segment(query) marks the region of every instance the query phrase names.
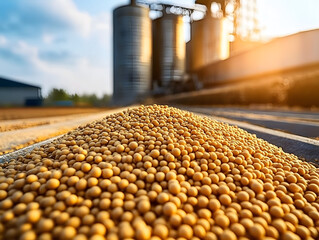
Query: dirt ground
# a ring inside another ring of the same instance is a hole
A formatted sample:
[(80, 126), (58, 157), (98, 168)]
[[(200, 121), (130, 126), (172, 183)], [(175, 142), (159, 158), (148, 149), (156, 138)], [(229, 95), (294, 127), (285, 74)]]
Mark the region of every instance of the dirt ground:
[(0, 120), (8, 120), (21, 119), (38, 118), (42, 117), (61, 116), (76, 114), (89, 113), (96, 113), (108, 110), (108, 108), (82, 108), (60, 107), (39, 107), (35, 108), (29, 107), (27, 108), (0, 108)]

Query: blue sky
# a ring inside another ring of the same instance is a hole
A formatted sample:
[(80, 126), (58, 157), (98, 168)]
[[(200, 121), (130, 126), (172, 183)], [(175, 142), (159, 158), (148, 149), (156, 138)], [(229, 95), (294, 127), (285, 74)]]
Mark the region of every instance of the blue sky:
[[(116, 7), (129, 2), (124, 0), (112, 1), (107, 0), (0, 0), (0, 76), (6, 77), (41, 86), (45, 96), (51, 88), (55, 87), (67, 89), (71, 93), (95, 93), (100, 96), (105, 93), (111, 94), (112, 90), (112, 10)], [(319, 0), (257, 0), (263, 29), (266, 36), (278, 36), (313, 28), (319, 28), (319, 18), (317, 12), (319, 8)], [(186, 0), (182, 4), (192, 4), (194, 0)], [(181, 1), (174, 0), (164, 2), (172, 3)]]

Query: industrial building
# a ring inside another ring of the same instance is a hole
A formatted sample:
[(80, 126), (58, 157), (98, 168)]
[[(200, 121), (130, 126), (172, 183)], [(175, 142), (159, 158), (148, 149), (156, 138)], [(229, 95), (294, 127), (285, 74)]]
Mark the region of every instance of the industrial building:
[[(229, 49), (228, 34), (225, 28), (225, 24), (226, 20), (224, 14), (225, 10), (224, 1), (220, 1), (223, 13), (219, 16), (213, 16), (210, 7), (213, 1), (196, 1), (194, 7), (173, 6), (173, 5), (158, 3), (147, 3), (147, 1), (138, 1), (132, 0), (130, 4), (115, 9), (113, 13), (113, 68), (114, 80), (113, 103), (117, 105), (127, 105), (144, 99), (149, 96), (170, 94), (197, 89), (200, 82), (195, 72), (202, 67), (217, 61), (223, 60), (229, 56)], [(185, 39), (185, 17), (189, 18), (189, 23), (191, 27), (191, 41), (186, 44)], [(195, 21), (192, 16), (194, 11), (202, 12), (203, 18)], [(150, 12), (156, 16), (151, 19)]]
[(36, 106), (41, 105), (42, 96), (41, 93), (41, 87), (32, 85), (0, 77), (0, 106)]
[[(196, 0), (194, 5), (185, 7), (159, 3), (149, 3), (145, 1), (136, 1), (132, 0), (130, 4), (115, 9), (113, 14), (114, 48), (114, 87), (113, 102), (117, 105), (126, 105), (141, 101), (149, 96), (158, 97), (170, 95), (169, 99), (174, 99), (173, 95), (183, 94), (179, 101), (192, 102), (193, 96), (200, 95), (202, 90), (207, 96), (208, 104), (212, 96), (206, 94), (207, 90), (223, 85), (233, 85), (242, 82), (274, 82), (275, 88), (280, 87), (293, 77), (294, 87), (298, 85), (295, 80), (295, 76), (300, 75), (298, 80), (303, 79), (304, 90), (317, 85), (319, 58), (318, 43), (319, 29), (299, 33), (265, 42), (258, 40), (258, 24), (256, 20), (256, 0), (243, 1), (237, 0)], [(277, 97), (273, 87), (269, 85), (269, 89), (272, 89), (266, 102), (282, 102), (282, 96)], [(185, 34), (185, 21), (190, 25), (190, 40), (186, 43), (184, 38)], [(232, 4), (233, 12), (225, 11), (228, 4)], [(220, 9), (216, 12), (212, 12), (212, 3)], [(194, 18), (195, 13), (201, 13), (202, 17)], [(239, 100), (243, 97), (234, 95), (234, 99)], [(307, 105), (317, 100), (309, 99)], [(248, 21), (248, 27), (243, 24)], [(264, 92), (263, 86), (260, 92)], [(294, 98), (294, 92), (290, 98)]]

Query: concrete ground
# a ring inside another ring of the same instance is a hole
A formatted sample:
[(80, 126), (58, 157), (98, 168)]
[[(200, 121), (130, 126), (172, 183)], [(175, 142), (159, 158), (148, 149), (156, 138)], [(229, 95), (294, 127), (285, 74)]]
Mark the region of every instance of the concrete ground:
[(253, 124), (258, 126), (262, 126), (268, 128), (298, 135), (310, 138), (319, 139), (319, 112), (300, 111), (282, 110), (266, 110), (242, 108), (228, 107), (204, 107), (190, 107), (187, 109), (196, 109), (204, 112), (211, 115)]

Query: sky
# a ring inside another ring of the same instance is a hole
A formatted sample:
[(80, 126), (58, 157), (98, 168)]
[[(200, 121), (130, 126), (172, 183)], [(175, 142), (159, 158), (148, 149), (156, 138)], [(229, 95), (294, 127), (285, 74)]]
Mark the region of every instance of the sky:
[[(94, 93), (99, 96), (112, 93), (112, 12), (115, 7), (128, 3), (128, 0), (44, 0), (0, 0), (0, 76), (40, 86), (45, 97), (52, 88), (62, 88), (73, 94)], [(309, 29), (319, 28), (319, 1), (315, 0), (257, 0), (258, 16), (264, 36), (273, 37), (285, 35)], [(183, 0), (183, 4), (192, 4), (195, 0)], [(166, 3), (181, 3), (181, 1), (173, 0), (167, 0)]]

